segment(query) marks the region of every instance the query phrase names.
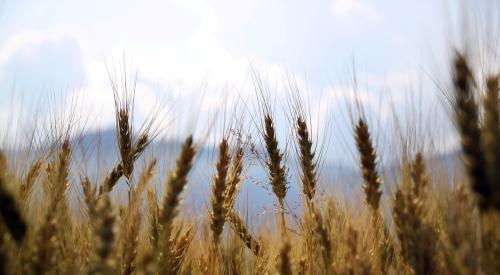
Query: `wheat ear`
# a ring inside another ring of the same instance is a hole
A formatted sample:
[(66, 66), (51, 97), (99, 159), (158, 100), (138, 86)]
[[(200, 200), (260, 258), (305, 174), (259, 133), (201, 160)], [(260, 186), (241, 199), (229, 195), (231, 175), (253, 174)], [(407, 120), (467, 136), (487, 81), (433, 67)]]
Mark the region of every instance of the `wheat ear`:
[(284, 212), (285, 212), (285, 207), (284, 202), (286, 195), (287, 190), (287, 186), (285, 168), (282, 162), (283, 155), (280, 151), (278, 145), (278, 141), (276, 135), (273, 121), (270, 115), (266, 114), (264, 118), (264, 140), (268, 157), (266, 163), (269, 173), (269, 179), (274, 193), (278, 199), (280, 207), (280, 212), (282, 229), (285, 231), (286, 227)]
[(212, 188), (212, 193), (211, 202), (212, 210), (210, 213), (210, 227), (213, 233), (213, 237), (214, 245), (217, 246), (219, 242), (220, 236), (223, 230), (224, 223), (226, 216), (226, 211), (224, 203), (226, 199), (225, 195), (227, 183), (226, 179), (230, 161), (229, 148), (228, 144), (227, 139), (223, 139), (219, 146), (219, 155), (218, 160), (216, 166), (216, 174), (213, 181)]
[(256, 238), (255, 239), (245, 225), (243, 220), (237, 212), (232, 208), (228, 213), (228, 219), (233, 229), (242, 241), (244, 242), (248, 249), (249, 249), (253, 252), (255, 256), (259, 256), (261, 251), (261, 247), (259, 243)]
[(177, 209), (180, 199), (180, 194), (184, 188), (187, 182), (187, 176), (192, 167), (192, 163), (195, 153), (192, 136), (189, 136), (182, 146), (179, 158), (177, 159), (175, 171), (170, 175), (166, 184), (166, 194), (163, 200), (161, 210), (160, 210), (158, 222), (160, 226), (159, 242), (162, 248), (159, 259), (160, 269), (160, 274), (171, 274), (173, 269), (172, 256), (172, 245), (170, 240), (173, 220), (177, 213)]
[(6, 181), (7, 161), (5, 157), (1, 151), (0, 153), (0, 215), (2, 219), (4, 224), (8, 230), (10, 234), (17, 243), (21, 243), (25, 236), (27, 230), (27, 226), (25, 221), (21, 214), (21, 210), (18, 205), (12, 193), (7, 190), (6, 185)]
[(377, 159), (376, 152), (373, 146), (371, 137), (368, 126), (364, 119), (360, 118), (355, 128), (355, 139), (360, 157), (362, 173), (364, 181), (364, 185), (363, 187), (368, 205), (376, 212), (378, 211), (382, 192), (380, 189), (382, 182), (378, 174), (376, 159)]
[(244, 152), (243, 148), (239, 142), (237, 148), (235, 154), (232, 159), (231, 169), (227, 185), (225, 192), (225, 208), (228, 211), (233, 208), (237, 197), (238, 192), (240, 187), (239, 186), (241, 182), (241, 174), (243, 170), (243, 164)]
[(317, 175), (315, 157), (315, 152), (313, 151), (312, 144), (306, 122), (300, 116), (297, 120), (297, 126), (296, 130), (299, 150), (299, 154), (300, 166), (302, 171), (302, 175), (301, 179), (303, 188), (303, 192), (306, 197), (309, 201), (312, 200), (315, 194), (317, 181)]
[(490, 182), (492, 184), (493, 198), (492, 204), (498, 209), (500, 209), (500, 129), (500, 111), (499, 106), (500, 80), (500, 76), (489, 76), (486, 82), (487, 91), (484, 103), (484, 124), (482, 132), (484, 150), (485, 156), (485, 160), (487, 163), (487, 170)]
[(481, 145), (481, 133), (479, 123), (479, 114), (478, 107), (474, 99), (473, 91), (474, 79), (465, 56), (457, 54), (454, 62), (453, 81), (455, 92), (453, 106), (455, 113), (455, 118), (460, 134), (463, 152), (465, 156), (465, 165), (471, 181), (473, 189), (479, 196), (479, 203), (482, 209), (488, 208), (490, 199), (492, 192), (488, 179), (486, 169), (486, 163)]

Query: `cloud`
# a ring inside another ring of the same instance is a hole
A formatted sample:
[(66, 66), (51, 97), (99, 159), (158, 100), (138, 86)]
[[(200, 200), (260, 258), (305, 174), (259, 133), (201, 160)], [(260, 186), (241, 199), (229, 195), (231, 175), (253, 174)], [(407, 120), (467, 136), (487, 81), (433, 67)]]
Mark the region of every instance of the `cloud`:
[(64, 89), (71, 89), (80, 83), (84, 72), (81, 50), (78, 41), (72, 36), (62, 33), (48, 33), (46, 34), (28, 31), (20, 33), (14, 36), (7, 41), (3, 49), (0, 50), (0, 78), (2, 85), (4, 91), (14, 84), (17, 89), (35, 94), (44, 89), (49, 89), (57, 91)]
[(23, 135), (25, 131), (30, 131), (29, 127), (37, 126), (41, 128), (46, 127), (49, 122), (48, 112), (58, 112), (67, 107), (64, 98), (81, 84), (85, 72), (80, 45), (76, 38), (65, 32), (56, 31), (46, 32), (24, 31), (16, 34), (8, 39), (0, 50), (0, 107), (3, 111), (0, 115), (1, 124), (0, 129), (9, 128), (9, 133), (13, 138), (17, 135)]
[[(359, 35), (353, 36), (352, 27), (356, 22), (333, 24), (339, 19), (350, 19), (368, 24), (383, 17), (367, 0), (325, 0), (304, 7), (297, 1), (250, 1), (244, 4), (225, 0), (178, 0), (174, 1), (149, 1), (145, 4), (132, 1), (104, 5), (116, 6), (113, 14), (87, 10), (83, 19), (71, 13), (84, 7), (57, 11), (68, 16), (43, 25), (36, 31), (22, 31), (7, 39), (0, 53), (0, 77), (4, 86), (6, 79), (18, 79), (33, 93), (43, 89), (69, 89), (72, 93), (67, 102), (76, 97), (82, 101), (82, 116), (91, 116), (98, 123), (92, 123), (89, 128), (113, 127), (114, 123), (113, 99), (105, 63), (120, 70), (120, 62), (124, 56), (132, 71), (138, 70), (136, 117), (139, 123), (147, 116), (158, 99), (171, 97), (175, 103), (174, 117), (180, 117), (192, 111), (190, 102), (204, 96), (204, 100), (196, 110), (200, 118), (215, 113), (225, 106), (230, 110), (233, 99), (241, 97), (248, 106), (256, 103), (252, 68), (268, 80), (272, 93), (277, 92), (277, 102), (282, 102), (283, 83), (288, 70), (308, 72), (309, 79), (303, 74), (296, 75), (298, 80), (307, 79), (311, 88), (311, 109), (319, 113), (316, 117), (326, 116), (336, 108), (325, 105), (343, 106), (354, 101), (353, 87), (336, 83), (327, 87), (324, 82), (330, 77), (330, 69), (342, 64), (343, 57), (350, 53), (354, 44), (362, 45), (367, 53), (377, 52), (376, 57), (368, 58), (370, 62), (387, 55), (399, 59), (391, 47), (380, 47), (380, 41), (366, 33), (366, 28), (359, 28)], [(379, 104), (380, 90), (400, 91), (411, 76), (403, 73), (387, 76), (367, 75), (356, 95), (363, 104), (374, 107)], [(375, 68), (394, 62), (390, 60), (385, 63), (375, 61)], [(380, 53), (381, 48), (391, 52), (385, 55)], [(383, 9), (384, 19), (391, 20)], [(308, 89), (302, 82), (301, 90)], [(316, 95), (323, 92), (323, 98)], [(60, 27), (63, 23), (70, 27)]]
[(365, 3), (360, 0), (334, 0), (332, 6), (332, 11), (334, 15), (340, 18), (344, 18), (355, 17), (357, 18), (362, 17), (370, 21), (375, 21), (379, 20), (380, 16), (378, 12), (372, 7)]

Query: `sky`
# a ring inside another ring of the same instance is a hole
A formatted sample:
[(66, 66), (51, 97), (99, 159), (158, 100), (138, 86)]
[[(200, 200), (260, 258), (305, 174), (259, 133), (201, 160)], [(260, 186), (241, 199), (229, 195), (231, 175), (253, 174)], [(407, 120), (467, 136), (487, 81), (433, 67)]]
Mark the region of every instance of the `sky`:
[[(433, 84), (436, 72), (440, 72), (448, 57), (445, 53), (451, 49), (453, 18), (456, 2), (431, 0), (411, 1), (385, 0), (259, 0), (247, 1), (225, 0), (179, 0), (159, 1), (149, 0), (69, 1), (3, 0), (0, 5), (0, 123), (4, 130), (8, 117), (22, 117), (52, 98), (73, 113), (71, 102), (77, 98), (82, 102), (78, 110), (84, 116), (92, 117), (88, 129), (105, 129), (114, 126), (113, 99), (108, 72), (124, 68), (137, 77), (135, 118), (142, 121), (165, 97), (172, 106), (170, 123), (192, 109), (183, 106), (197, 100), (202, 101), (194, 112), (200, 117), (219, 112), (228, 98), (244, 99), (249, 106), (255, 100), (254, 79), (257, 74), (267, 80), (272, 94), (282, 100), (284, 82), (292, 76), (304, 97), (309, 98), (315, 124), (319, 130), (330, 115), (334, 124), (346, 119), (346, 114), (336, 113), (339, 108), (354, 99), (354, 89), (372, 117), (390, 118), (391, 106), (407, 112), (407, 102), (419, 97), (427, 109), (440, 106), (438, 89)], [(409, 93), (419, 93), (409, 98)]]

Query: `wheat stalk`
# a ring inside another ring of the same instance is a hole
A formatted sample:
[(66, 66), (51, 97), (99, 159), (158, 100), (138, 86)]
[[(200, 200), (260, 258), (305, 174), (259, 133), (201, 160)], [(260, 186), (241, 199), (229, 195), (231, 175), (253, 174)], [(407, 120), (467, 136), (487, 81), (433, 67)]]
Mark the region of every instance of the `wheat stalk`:
[(58, 239), (56, 232), (56, 225), (55, 214), (54, 209), (49, 209), (45, 215), (44, 220), (42, 224), (37, 230), (36, 234), (36, 238), (34, 246), (34, 252), (30, 262), (31, 271), (35, 274), (46, 274), (50, 272), (55, 266), (55, 262), (56, 246)]
[(355, 128), (355, 137), (356, 143), (360, 157), (362, 173), (364, 181), (363, 189), (364, 189), (366, 197), (366, 201), (373, 211), (377, 212), (379, 208), (382, 192), (380, 189), (382, 182), (378, 174), (376, 159), (377, 159), (376, 152), (373, 146), (368, 126), (364, 119), (360, 118)]
[(428, 177), (427, 177), (425, 164), (423, 156), (421, 152), (418, 152), (416, 155), (411, 168), (411, 176), (414, 184), (413, 185), (412, 191), (417, 198), (422, 198), (428, 185)]
[[(74, 251), (71, 247), (73, 230), (73, 224), (70, 211), (68, 197), (68, 193), (70, 186), (70, 181), (69, 176), (72, 157), (72, 150), (68, 136), (66, 137), (61, 144), (58, 155), (47, 169), (47, 178), (45, 183), (48, 187), (49, 194), (48, 197), (49, 199), (47, 209), (51, 213), (47, 215), (45, 226), (49, 228), (53, 225), (55, 232), (57, 242), (54, 242), (54, 248), (53, 253), (56, 262), (61, 261), (62, 258), (73, 256)], [(70, 262), (64, 262), (70, 266), (60, 268), (68, 268), (73, 264)]]
[(159, 229), (158, 221), (159, 211), (158, 203), (157, 199), (156, 192), (152, 191), (147, 192), (148, 203), (148, 207), (149, 227), (149, 233), (150, 243), (153, 249), (156, 249), (158, 243)]
[(277, 266), (278, 274), (283, 275), (293, 275), (291, 263), (291, 246), (288, 240), (285, 237), (285, 240), (283, 241), (279, 251), (278, 260)]
[(330, 237), (331, 234), (328, 231), (323, 222), (323, 219), (320, 211), (311, 205), (309, 208), (314, 222), (314, 227), (313, 227), (317, 243), (320, 249), (324, 264), (325, 270), (327, 273), (331, 273), (332, 261), (332, 243)]
[(268, 157), (266, 163), (269, 173), (269, 177), (272, 189), (278, 200), (280, 207), (280, 212), (282, 229), (285, 230), (286, 228), (285, 219), (284, 215), (285, 209), (284, 201), (286, 196), (287, 188), (286, 176), (285, 171), (284, 165), (282, 165), (282, 161), (283, 155), (280, 151), (278, 145), (278, 141), (276, 137), (274, 125), (273, 121), (270, 115), (266, 114), (264, 118), (264, 140)]
[(32, 193), (33, 188), (36, 180), (40, 174), (43, 163), (41, 160), (37, 160), (31, 165), (29, 170), (24, 179), (22, 184), (20, 186), (20, 199), (23, 205), (24, 210), (26, 211), (28, 207), (29, 199)]
[(121, 163), (124, 176), (129, 179), (133, 170), (133, 164), (132, 141), (132, 124), (129, 120), (129, 112), (128, 107), (120, 108), (117, 105), (116, 115), (118, 140), (119, 150), (121, 158)]
[(437, 249), (436, 245), (438, 236), (434, 229), (431, 225), (427, 224), (424, 219), (425, 210), (422, 199), (416, 197), (417, 193), (405, 191), (398, 188), (395, 195), (393, 210), (394, 221), (397, 227), (398, 236), (401, 246), (401, 253), (407, 263), (413, 270), (417, 274), (435, 274), (438, 270), (438, 266), (436, 258), (437, 253)]
[(239, 141), (237, 147), (235, 154), (232, 159), (231, 170), (228, 179), (227, 185), (224, 196), (225, 198), (224, 206), (227, 212), (228, 211), (233, 208), (236, 200), (239, 189), (239, 186), (241, 182), (241, 174), (243, 170), (243, 166), (244, 150)]
[(159, 237), (159, 242), (161, 245), (162, 250), (159, 259), (160, 269), (160, 274), (171, 274), (173, 269), (172, 260), (172, 245), (170, 240), (173, 220), (177, 213), (177, 209), (180, 199), (179, 197), (187, 182), (187, 176), (192, 167), (192, 163), (195, 153), (192, 136), (189, 136), (182, 146), (179, 158), (177, 159), (175, 171), (170, 175), (166, 185), (166, 194), (162, 203), (162, 208), (159, 214), (158, 223), (161, 229)]
[(478, 107), (474, 99), (473, 91), (474, 79), (465, 56), (457, 54), (454, 61), (453, 81), (454, 87), (454, 100), (453, 104), (456, 122), (459, 128), (463, 152), (465, 156), (465, 164), (473, 189), (479, 196), (481, 208), (488, 208), (492, 191), (488, 180), (486, 168), (486, 163), (481, 145), (481, 133), (479, 125), (479, 114)]
[(109, 199), (109, 195), (106, 194), (100, 197), (96, 205), (95, 218), (93, 222), (94, 236), (94, 243), (96, 250), (94, 267), (92, 269), (93, 273), (102, 274), (111, 272), (113, 269), (113, 263), (110, 257), (113, 250), (115, 239), (115, 234), (114, 230), (115, 218), (113, 214), (112, 206)]
[(85, 177), (81, 182), (83, 192), (84, 196), (84, 200), (87, 207), (87, 212), (90, 219), (94, 219), (97, 205), (96, 191), (96, 187), (92, 185), (88, 177)]
[(131, 195), (131, 200), (128, 205), (127, 210), (127, 216), (124, 221), (123, 229), (124, 233), (122, 239), (122, 247), (124, 266), (122, 274), (133, 274), (136, 268), (136, 260), (139, 241), (139, 232), (142, 219), (141, 211), (141, 200), (142, 194), (146, 187), (148, 182), (151, 178), (157, 161), (153, 159), (141, 173), (137, 187), (132, 190)]
[(210, 227), (213, 233), (213, 237), (214, 245), (218, 247), (218, 245), (223, 228), (226, 215), (226, 211), (224, 203), (226, 199), (225, 195), (227, 184), (227, 174), (230, 162), (229, 147), (227, 140), (224, 138), (221, 142), (219, 146), (219, 155), (218, 160), (216, 164), (216, 174), (213, 181), (212, 187), (212, 191), (211, 202), (212, 210), (210, 213)]
[(301, 179), (303, 188), (303, 192), (306, 197), (309, 201), (312, 200), (315, 194), (317, 181), (317, 175), (315, 157), (315, 153), (312, 147), (312, 142), (310, 138), (308, 129), (306, 124), (302, 117), (298, 117), (296, 130), (299, 149), (300, 154), (299, 155), (300, 165), (302, 172), (302, 177)]
[(231, 209), (228, 213), (228, 219), (233, 229), (241, 240), (244, 242), (248, 249), (253, 252), (255, 256), (259, 256), (261, 251), (261, 246), (257, 240), (250, 232), (246, 226), (243, 220), (240, 216), (235, 210)]
[(500, 80), (499, 76), (491, 76), (487, 79), (486, 84), (487, 89), (484, 104), (484, 124), (482, 132), (484, 152), (485, 154), (485, 160), (487, 163), (487, 170), (490, 182), (492, 184), (493, 198), (492, 205), (498, 209), (500, 209), (500, 150), (500, 111), (499, 106)]
[(346, 243), (347, 241), (348, 255), (348, 264), (347, 269), (345, 273), (348, 274), (358, 274), (367, 275), (374, 274), (372, 266), (370, 262), (364, 257), (359, 253), (358, 246), (359, 240), (358, 236), (358, 232), (350, 225), (347, 230), (347, 238)]
[(194, 227), (190, 226), (181, 234), (182, 227), (179, 227), (177, 234), (175, 234), (175, 238), (172, 239), (173, 244), (172, 249), (172, 265), (174, 274), (178, 274), (181, 268), (183, 263), (185, 262), (190, 245), (194, 236), (193, 233), (193, 228)]
[(0, 215), (4, 224), (8, 230), (10, 234), (18, 244), (22, 242), (25, 236), (27, 230), (27, 226), (25, 221), (21, 214), (21, 211), (13, 195), (7, 190), (6, 185), (6, 181), (7, 161), (5, 157), (1, 151), (0, 153)]

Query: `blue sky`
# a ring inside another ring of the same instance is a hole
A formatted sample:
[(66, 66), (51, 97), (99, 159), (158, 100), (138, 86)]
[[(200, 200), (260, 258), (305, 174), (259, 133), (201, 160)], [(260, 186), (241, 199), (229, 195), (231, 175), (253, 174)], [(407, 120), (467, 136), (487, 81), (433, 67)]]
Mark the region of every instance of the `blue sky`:
[[(137, 119), (144, 118), (158, 99), (167, 94), (178, 102), (188, 102), (198, 98), (204, 86), (205, 97), (198, 110), (200, 114), (216, 112), (222, 105), (221, 101), (236, 94), (252, 102), (253, 98), (251, 67), (270, 79), (269, 83), (280, 83), (286, 75), (293, 73), (301, 90), (309, 92), (313, 111), (318, 113), (318, 126), (327, 115), (322, 110), (334, 110), (353, 98), (353, 66), (359, 81), (358, 94), (369, 111), (378, 117), (389, 117), (390, 107), (379, 98), (390, 98), (396, 107), (405, 110), (406, 93), (418, 90), (426, 106), (438, 106), (436, 89), (427, 75), (440, 71), (449, 58), (444, 53), (451, 48), (450, 19), (455, 15), (453, 1), (341, 0), (304, 1), (300, 0), (256, 0), (252, 1), (208, 0), (135, 1), (129, 0), (89, 1), (14, 1), (4, 0), (0, 7), (0, 119), (21, 113), (22, 100), (36, 101), (51, 93), (61, 93), (71, 98), (78, 97), (84, 101), (81, 111), (83, 115), (97, 117), (88, 128), (105, 128), (114, 125), (113, 102), (106, 66), (119, 66), (125, 56), (130, 69), (138, 72), (137, 107)], [(187, 110), (176, 108), (171, 115), (176, 116)], [(277, 84), (278, 98), (281, 84)]]

